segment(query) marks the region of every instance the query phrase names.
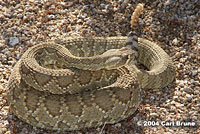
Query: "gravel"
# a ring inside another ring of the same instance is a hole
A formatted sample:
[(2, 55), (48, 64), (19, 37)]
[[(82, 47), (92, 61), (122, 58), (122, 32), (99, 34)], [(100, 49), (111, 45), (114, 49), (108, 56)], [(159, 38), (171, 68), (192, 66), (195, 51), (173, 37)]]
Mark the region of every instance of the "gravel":
[[(8, 0), (6, 1), (0, 1), (0, 134), (53, 134), (92, 134), (96, 133), (100, 134), (130, 134), (135, 133), (139, 134), (144, 133), (163, 133), (170, 134), (177, 133), (182, 134), (195, 133), (200, 133), (200, 43), (200, 4), (199, 0), (147, 0), (121, 0), (117, 1), (105, 0), (100, 1), (96, 0), (90, 2), (82, 0), (66, 1), (39, 0), (19, 1)], [(130, 30), (130, 18), (133, 11), (138, 3), (145, 3), (144, 12), (139, 21), (139, 25), (135, 30), (139, 36), (158, 43), (173, 59), (176, 69), (176, 80), (165, 88), (161, 89), (144, 89), (142, 92), (142, 102), (135, 114), (127, 119), (114, 125), (106, 124), (103, 127), (70, 132), (49, 131), (33, 127), (20, 120), (10, 113), (6, 95), (6, 88), (13, 65), (18, 61), (23, 53), (31, 46), (47, 40), (69, 36), (115, 36), (126, 35)], [(137, 122), (161, 122), (163, 121), (171, 121), (194, 122), (199, 125), (192, 127), (168, 127), (160, 125), (156, 126), (147, 126), (141, 125)]]

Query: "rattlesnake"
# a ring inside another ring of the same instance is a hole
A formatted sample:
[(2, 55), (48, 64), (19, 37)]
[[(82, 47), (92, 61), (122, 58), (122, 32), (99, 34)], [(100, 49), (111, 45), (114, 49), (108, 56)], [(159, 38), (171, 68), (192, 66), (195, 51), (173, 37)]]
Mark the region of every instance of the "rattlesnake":
[[(140, 103), (140, 92), (141, 88), (160, 88), (166, 86), (173, 81), (175, 73), (171, 58), (166, 54), (164, 50), (154, 43), (142, 38), (138, 38), (132, 33), (127, 37), (96, 37), (92, 38), (76, 37), (69, 37), (64, 39), (47, 42), (29, 48), (23, 55), (21, 59), (17, 62), (9, 79), (8, 88), (8, 101), (11, 107), (11, 111), (21, 119), (34, 126), (54, 130), (76, 130), (85, 128), (96, 127), (108, 123), (115, 123), (126, 118), (134, 113)], [(136, 60), (147, 67), (149, 71), (138, 69), (135, 64)], [(136, 12), (136, 17), (140, 14)]]
[[(134, 59), (133, 53), (127, 54), (132, 56), (126, 59), (123, 66), (117, 65), (117, 69), (101, 69), (97, 71), (82, 70), (74, 67), (70, 67), (71, 71), (76, 75), (74, 77), (67, 78), (67, 81), (64, 79), (65, 75), (72, 75), (69, 73), (64, 75), (63, 73), (65, 66), (61, 61), (64, 60), (60, 57), (55, 58), (58, 53), (52, 50), (42, 49), (46, 46), (54, 46), (48, 43), (44, 43), (37, 46), (43, 46), (38, 50), (43, 50), (44, 53), (38, 52), (40, 56), (36, 56), (38, 53), (33, 53), (36, 60), (42, 59), (43, 63), (38, 62), (36, 67), (33, 59), (26, 60), (30, 54), (30, 50), (34, 50), (35, 46), (29, 49), (15, 66), (9, 80), (8, 89), (8, 100), (11, 106), (11, 110), (21, 119), (34, 126), (50, 129), (59, 130), (72, 130), (81, 129), (87, 127), (94, 127), (99, 126), (105, 123), (115, 123), (133, 114), (140, 102), (140, 87), (145, 88), (156, 88), (165, 86), (174, 79), (174, 68), (171, 60), (164, 50), (154, 43), (142, 38), (138, 38), (138, 62), (143, 64), (151, 71), (141, 71), (132, 63), (134, 60), (127, 64), (127, 59)], [(82, 57), (85, 56), (99, 55), (112, 48), (119, 49), (123, 47), (131, 48), (130, 43), (127, 43), (127, 37), (91, 38), (75, 37), (77, 38), (66, 38), (65, 40), (55, 41), (58, 44), (65, 46), (74, 55)], [(54, 89), (58, 84), (61, 87), (66, 87), (71, 84), (70, 88), (60, 88), (57, 95), (54, 90), (43, 91), (41, 90)], [(48, 61), (43, 61), (49, 58), (46, 54), (49, 54), (59, 61), (50, 60)], [(34, 87), (42, 85), (47, 88), (35, 89)], [(82, 90), (75, 88), (79, 86), (83, 86)], [(43, 73), (39, 68), (45, 68)], [(31, 86), (29, 84), (33, 83), (35, 80), (35, 85)], [(25, 66), (33, 66), (33, 68), (23, 67)], [(90, 85), (92, 80), (95, 84)], [(62, 57), (63, 53), (59, 53)], [(28, 61), (31, 63), (23, 63)], [(49, 87), (53, 85), (53, 89)], [(26, 79), (32, 79), (33, 81)]]

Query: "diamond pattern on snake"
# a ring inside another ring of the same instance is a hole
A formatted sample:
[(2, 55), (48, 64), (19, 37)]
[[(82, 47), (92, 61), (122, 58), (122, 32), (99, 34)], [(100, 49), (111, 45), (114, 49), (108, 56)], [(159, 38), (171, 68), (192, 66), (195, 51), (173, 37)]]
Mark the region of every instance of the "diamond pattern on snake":
[[(174, 78), (174, 67), (170, 58), (158, 45), (143, 38), (139, 38), (132, 33), (125, 37), (111, 37), (105, 38), (101, 37), (89, 38), (80, 37), (74, 38), (70, 37), (62, 40), (56, 40), (53, 42), (47, 42), (36, 45), (27, 50), (15, 66), (9, 80), (8, 89), (8, 101), (11, 106), (11, 110), (17, 117), (34, 126), (54, 130), (75, 130), (99, 126), (105, 123), (115, 123), (126, 118), (134, 113), (140, 103), (140, 88), (158, 88), (167, 86)], [(136, 61), (143, 64), (147, 67), (149, 71), (141, 70), (135, 66)], [(99, 49), (103, 51), (96, 51)]]
[[(139, 105), (141, 99), (140, 94), (141, 88), (161, 88), (166, 86), (173, 81), (175, 74), (173, 63), (171, 59), (165, 51), (155, 43), (145, 39), (137, 37), (134, 32), (130, 32), (128, 36), (112, 37), (95, 37), (91, 38), (81, 37), (68, 37), (64, 39), (59, 39), (42, 43), (29, 48), (15, 65), (8, 82), (8, 101), (12, 111), (17, 117), (33, 126), (53, 130), (69, 131), (70, 130), (78, 130), (86, 128), (96, 127), (109, 123), (113, 124), (125, 119), (134, 113)], [(139, 17), (143, 9), (143, 5), (139, 5), (133, 14), (131, 22), (131, 28), (135, 27)], [(135, 65), (139, 63), (142, 64), (149, 70), (142, 70)]]

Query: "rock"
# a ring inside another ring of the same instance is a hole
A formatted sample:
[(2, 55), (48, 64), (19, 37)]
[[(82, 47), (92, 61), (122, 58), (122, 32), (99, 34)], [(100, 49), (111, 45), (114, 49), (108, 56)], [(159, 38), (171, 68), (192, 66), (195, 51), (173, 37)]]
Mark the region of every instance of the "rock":
[(151, 116), (157, 117), (159, 115), (156, 113), (150, 113), (150, 117)]
[(188, 101), (192, 100), (193, 96), (194, 95), (186, 94), (186, 96)]
[(5, 46), (4, 43), (0, 43), (0, 48), (3, 48)]
[(121, 123), (117, 123), (116, 125), (115, 123), (115, 127), (121, 127)]
[(12, 46), (14, 46), (19, 43), (19, 38), (17, 37), (10, 37), (9, 40), (8, 44)]
[(197, 75), (198, 71), (197, 70), (193, 70), (192, 72), (192, 76), (193, 76)]
[(184, 91), (188, 93), (192, 93), (192, 89), (190, 88), (184, 88)]
[(176, 45), (177, 46), (179, 42), (177, 38), (175, 38), (174, 40), (173, 38), (172, 44)]

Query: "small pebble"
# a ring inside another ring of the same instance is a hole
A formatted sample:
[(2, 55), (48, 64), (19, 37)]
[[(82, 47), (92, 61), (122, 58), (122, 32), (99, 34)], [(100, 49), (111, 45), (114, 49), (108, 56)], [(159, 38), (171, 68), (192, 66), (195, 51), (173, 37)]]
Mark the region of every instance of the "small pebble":
[(191, 96), (193, 95), (187, 94), (186, 96), (188, 101), (191, 101), (193, 97)]
[(188, 87), (184, 88), (184, 91), (188, 93), (192, 93), (193, 92), (191, 88), (186, 88)]
[(117, 123), (116, 125), (115, 123), (115, 127), (121, 127), (121, 123)]
[(9, 45), (14, 46), (19, 43), (19, 41), (18, 37), (10, 37), (9, 40)]
[(150, 116), (158, 116), (158, 113), (150, 113)]
[(177, 38), (175, 38), (172, 42), (172, 44), (176, 45), (176, 47), (179, 42)]

